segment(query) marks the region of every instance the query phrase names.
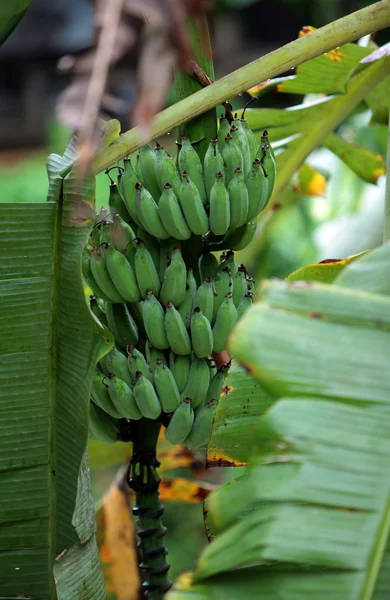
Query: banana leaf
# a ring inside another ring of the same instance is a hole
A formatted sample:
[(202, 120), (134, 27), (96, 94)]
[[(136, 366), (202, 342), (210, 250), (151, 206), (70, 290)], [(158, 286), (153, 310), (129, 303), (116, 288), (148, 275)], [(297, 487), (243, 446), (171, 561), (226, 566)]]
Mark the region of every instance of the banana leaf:
[[(383, 321), (390, 313), (390, 299), (381, 286), (387, 275), (390, 261), (390, 244), (360, 257), (349, 265), (339, 277), (352, 284), (300, 284), (274, 281), (264, 284), (259, 302), (248, 311), (231, 336), (230, 348), (236, 359), (250, 367), (260, 384), (280, 398), (258, 420), (252, 440), (252, 459), (243, 476), (222, 486), (205, 501), (206, 524), (212, 541), (201, 555), (193, 573), (182, 575), (168, 595), (168, 600), (216, 600), (229, 599), (306, 600), (385, 600), (389, 592), (390, 467), (390, 412), (388, 362), (390, 335), (388, 327)], [(364, 265), (369, 259), (371, 278), (365, 277)]]
[[(52, 155), (47, 166), (50, 178), (48, 203), (0, 204), (0, 294), (2, 333), (0, 344), (0, 466), (2, 483), (0, 495), (0, 596), (44, 599), (76, 600), (92, 589), (97, 599), (106, 597), (94, 535), (95, 519), (85, 454), (88, 434), (88, 409), (90, 385), (96, 360), (112, 345), (93, 318), (85, 302), (81, 273), (81, 251), (88, 237), (94, 214), (94, 182), (92, 178), (82, 182), (72, 173), (66, 174), (75, 156), (75, 149), (72, 143), (63, 157)], [(55, 580), (52, 569), (57, 556)], [(70, 566), (77, 559), (78, 570)]]

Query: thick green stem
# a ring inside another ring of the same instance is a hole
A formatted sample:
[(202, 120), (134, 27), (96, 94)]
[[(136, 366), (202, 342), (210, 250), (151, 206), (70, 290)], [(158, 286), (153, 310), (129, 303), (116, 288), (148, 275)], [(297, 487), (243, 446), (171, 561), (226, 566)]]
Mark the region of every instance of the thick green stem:
[[(194, 58), (197, 64), (210, 79), (214, 80), (214, 72), (211, 45), (206, 16), (200, 21), (191, 21), (188, 26), (191, 43), (194, 54)], [(179, 129), (179, 140), (182, 135), (187, 135), (191, 141), (204, 140), (196, 145), (196, 150), (203, 161), (210, 139), (216, 137), (217, 132), (216, 117), (216, 111), (213, 107), (212, 109), (203, 114), (199, 117), (192, 119)], [(177, 101), (183, 100), (202, 89), (202, 84), (194, 77), (178, 69), (175, 74), (175, 88)]]
[(355, 12), (310, 33), (254, 61), (156, 115), (151, 124), (148, 137), (137, 127), (118, 137), (109, 147), (102, 150), (95, 158), (93, 165), (94, 173), (99, 172), (140, 148), (147, 142), (157, 138), (183, 123), (204, 113), (228, 99), (263, 81), (276, 76), (338, 46), (355, 40), (362, 36), (390, 25), (390, 0), (383, 0)]
[(129, 485), (136, 493), (136, 504), (133, 509), (133, 514), (138, 517), (138, 535), (140, 539), (139, 546), (142, 553), (142, 562), (140, 566), (145, 575), (143, 585), (147, 597), (152, 600), (161, 600), (171, 585), (168, 575), (170, 566), (166, 560), (167, 551), (163, 542), (166, 531), (161, 518), (165, 508), (159, 501), (159, 494), (158, 489), (160, 481), (156, 470), (159, 464), (156, 458), (156, 446), (161, 423), (147, 419), (142, 419), (137, 424), (137, 428), (135, 432), (133, 447), (133, 455), (130, 462), (129, 477)]
[(387, 160), (386, 183), (385, 204), (384, 227), (384, 243), (390, 240), (390, 111), (389, 109), (388, 130)]

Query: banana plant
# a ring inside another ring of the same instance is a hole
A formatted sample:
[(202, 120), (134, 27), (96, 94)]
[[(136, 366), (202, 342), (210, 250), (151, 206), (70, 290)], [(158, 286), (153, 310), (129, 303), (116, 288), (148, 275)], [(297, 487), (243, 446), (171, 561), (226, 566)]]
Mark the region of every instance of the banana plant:
[[(169, 156), (158, 146), (159, 167), (152, 171), (161, 192), (167, 171), (182, 198), (197, 199), (186, 205), (192, 226), (197, 221), (200, 231), (191, 231), (180, 262), (176, 240), (171, 246), (152, 193), (139, 182), (143, 161), (128, 162), (111, 188), (110, 207), (114, 213), (131, 214), (139, 228), (100, 216), (94, 227), (94, 178), (81, 178), (72, 143), (63, 157), (51, 156), (48, 162), (49, 186), (48, 203), (40, 205), (2, 205), (3, 283), (6, 322), (18, 335), (4, 339), (2, 404), (7, 409), (0, 421), (4, 441), (5, 503), (1, 572), (7, 575), (0, 588), (1, 595), (61, 599), (106, 596), (96, 546), (86, 450), (90, 406), (89, 434), (96, 437), (104, 430), (107, 442), (118, 440), (124, 407), (117, 376), (111, 370), (112, 361), (128, 361), (134, 391), (122, 384), (132, 409), (139, 412), (129, 427), (133, 453), (126, 479), (137, 496), (133, 512), (138, 518), (147, 596), (160, 600), (170, 586), (162, 521), (156, 444), (162, 423), (168, 440), (178, 443), (188, 439), (208, 405), (215, 413), (215, 389), (210, 382), (206, 333), (221, 354), (240, 311), (230, 291), (233, 276), (241, 277), (230, 252), (218, 263), (214, 257), (206, 267), (215, 270), (215, 287), (222, 301), (212, 310), (202, 295), (202, 309), (191, 317), (192, 298), (200, 282), (201, 237), (210, 207), (195, 182), (200, 160), (196, 152), (186, 157), (186, 136), (182, 136), (178, 164), (183, 164), (181, 181)], [(218, 497), (240, 494), (241, 484), (233, 484), (210, 497), (208, 527), (215, 540), (202, 555), (193, 575), (178, 582), (168, 597), (243, 597), (257, 594), (260, 576), (265, 582), (265, 597), (279, 597), (296, 582), (295, 596), (319, 590), (317, 580), (325, 567), (330, 573), (323, 587), (334, 585), (350, 599), (357, 589), (364, 600), (372, 596), (387, 535), (385, 471), (386, 379), (372, 386), (370, 351), (378, 361), (374, 376), (382, 375), (387, 344), (385, 278), (366, 277), (368, 299), (356, 291), (355, 272), (368, 272), (365, 255), (346, 267), (327, 291), (321, 287), (305, 300), (309, 315), (301, 314), (287, 288), (275, 285), (264, 289), (267, 299), (248, 311), (231, 340), (231, 351), (261, 383), (257, 384), (236, 366), (221, 394), (238, 400), (238, 418), (250, 413), (247, 425), (265, 414), (240, 457), (231, 447), (223, 450), (220, 464), (244, 464), (254, 456), (242, 485), (249, 492), (233, 502), (228, 499), (223, 519)], [(148, 140), (137, 128), (120, 136), (115, 122), (110, 124), (92, 168), (96, 174), (169, 130), (203, 114), (235, 94), (304, 61), (390, 23), (389, 0), (384, 0), (305, 37), (188, 97), (155, 118)], [(345, 457), (352, 471), (359, 442), (375, 470), (368, 475), (356, 468), (356, 481), (340, 482), (340, 495), (334, 490), (330, 468)], [(155, 418), (167, 386), (162, 385), (159, 400), (153, 386), (169, 360), (170, 371), (178, 373), (174, 388), (172, 376), (165, 378), (182, 402), (171, 417), (165, 411), (159, 422)], [(355, 75), (366, 84), (354, 95), (355, 104), (389, 75), (389, 58), (382, 58)], [(301, 506), (299, 464), (307, 464), (307, 480), (323, 483), (324, 499), (315, 487), (308, 506)], [(83, 246), (90, 259), (83, 275), (104, 303), (93, 303), (94, 319), (85, 303), (81, 272)], [(201, 325), (206, 335), (196, 345), (191, 365), (176, 360), (188, 353), (189, 328), (192, 340)], [(340, 363), (350, 345), (365, 351), (361, 362), (347, 361), (347, 378)], [(156, 298), (166, 283), (181, 300), (165, 302), (166, 314)], [(135, 273), (140, 302), (124, 297), (128, 290), (122, 280), (134, 281)], [(267, 342), (249, 355), (244, 346), (254, 333)], [(270, 477), (252, 501), (251, 490), (260, 470)], [(325, 550), (314, 548), (309, 526), (327, 542)], [(222, 148), (229, 179), (241, 177)], [(258, 160), (262, 168), (274, 160), (267, 144)], [(354, 106), (343, 98), (333, 125)], [(337, 344), (337, 364), (321, 360), (321, 350), (330, 359), (332, 342)], [(379, 437), (379, 449), (365, 429), (364, 414)], [(299, 435), (306, 411), (312, 427), (309, 436)], [(306, 335), (306, 363), (299, 361), (301, 334)], [(296, 428), (291, 435), (302, 443), (291, 444), (284, 413)], [(339, 419), (332, 438), (331, 413), (339, 405)], [(356, 524), (364, 534), (365, 548), (358, 548)], [(286, 331), (295, 344), (293, 353), (287, 353)], [(251, 299), (255, 284), (243, 274)], [(346, 302), (355, 320), (344, 322)], [(376, 310), (364, 316), (364, 307), (370, 303)], [(147, 362), (135, 347), (140, 340)], [(118, 264), (125, 275), (114, 279)], [(272, 571), (269, 564), (276, 561), (281, 569)], [(316, 405), (321, 406), (323, 420), (316, 415)], [(302, 536), (294, 537), (294, 520)], [(357, 368), (358, 384), (350, 381)], [(213, 445), (223, 449), (224, 438)], [(219, 461), (216, 450), (210, 464)], [(350, 446), (343, 438), (351, 432)], [(183, 261), (191, 267), (183, 274)], [(281, 531), (289, 543), (283, 547)], [(36, 299), (31, 311), (31, 291)], [(208, 310), (210, 319), (200, 319)], [(326, 539), (327, 526), (333, 535)]]

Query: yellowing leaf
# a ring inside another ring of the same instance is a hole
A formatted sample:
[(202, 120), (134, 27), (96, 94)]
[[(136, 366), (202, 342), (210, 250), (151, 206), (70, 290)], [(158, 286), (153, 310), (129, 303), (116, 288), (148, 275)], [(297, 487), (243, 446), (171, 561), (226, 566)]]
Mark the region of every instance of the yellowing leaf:
[(202, 503), (207, 497), (217, 486), (206, 482), (202, 482), (194, 480), (189, 480), (185, 478), (165, 478), (161, 481), (159, 490), (160, 494), (160, 500), (164, 502), (178, 502), (192, 504)]
[(139, 597), (140, 583), (137, 554), (135, 542), (135, 527), (131, 514), (128, 494), (124, 491), (114, 482), (109, 489), (97, 514), (97, 538), (107, 591), (117, 600), (137, 600)]
[(343, 269), (349, 264), (367, 252), (367, 251), (354, 255), (345, 259), (327, 259), (318, 263), (307, 265), (290, 274), (286, 279), (288, 281), (314, 281), (326, 283), (332, 283)]
[(308, 164), (304, 164), (301, 168), (299, 172), (299, 183), (295, 186), (296, 191), (305, 195), (314, 196), (323, 196), (325, 193), (326, 183), (326, 179), (324, 175), (315, 170), (312, 166)]

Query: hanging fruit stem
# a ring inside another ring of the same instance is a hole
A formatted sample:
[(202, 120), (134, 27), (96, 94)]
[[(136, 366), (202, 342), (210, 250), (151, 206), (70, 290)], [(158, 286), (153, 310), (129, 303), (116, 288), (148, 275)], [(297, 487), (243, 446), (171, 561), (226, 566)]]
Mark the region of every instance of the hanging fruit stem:
[(144, 418), (137, 422), (133, 435), (133, 452), (130, 462), (128, 474), (128, 485), (136, 492), (136, 501), (133, 511), (134, 516), (138, 518), (138, 535), (140, 540), (138, 544), (142, 554), (142, 561), (140, 568), (144, 574), (143, 588), (149, 600), (161, 600), (166, 592), (171, 586), (171, 582), (168, 576), (170, 565), (166, 560), (167, 550), (164, 544), (164, 537), (167, 531), (161, 522), (164, 508), (159, 499), (159, 489), (160, 479), (156, 470), (160, 464), (156, 457), (156, 449), (161, 423)]

